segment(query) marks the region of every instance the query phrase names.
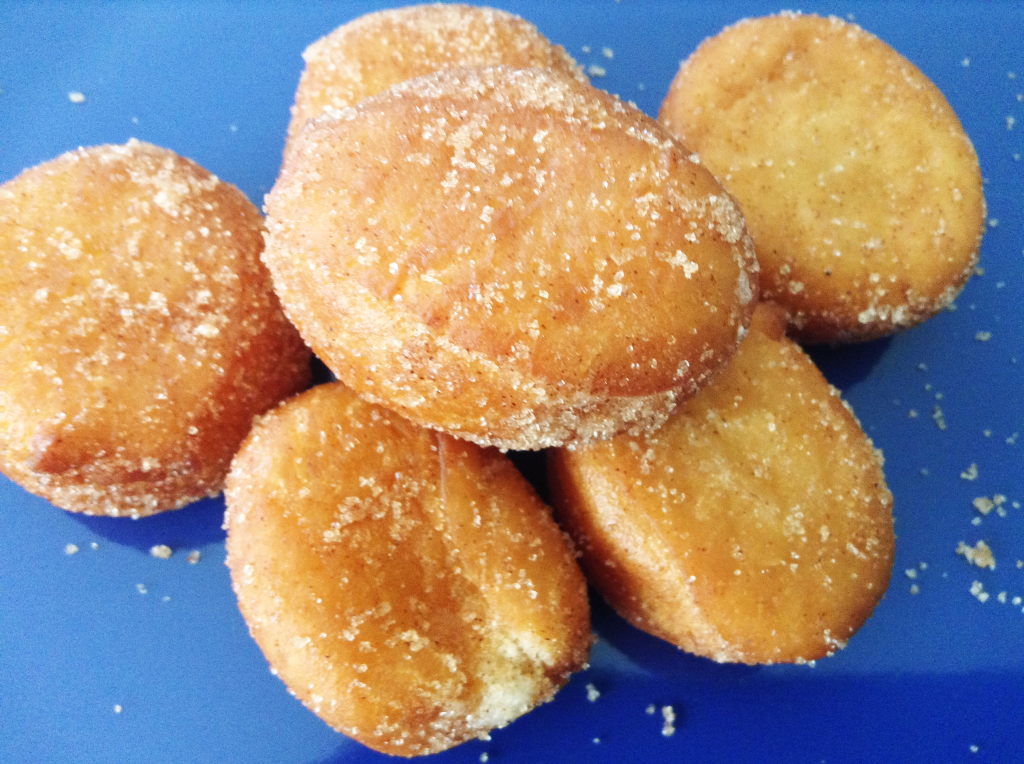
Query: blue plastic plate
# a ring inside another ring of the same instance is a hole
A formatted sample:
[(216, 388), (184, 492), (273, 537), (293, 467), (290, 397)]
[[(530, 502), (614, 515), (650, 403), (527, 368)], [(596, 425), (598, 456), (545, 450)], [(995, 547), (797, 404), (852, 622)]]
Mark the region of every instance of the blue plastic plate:
[[(826, 762), (1020, 762), (1024, 753), (1024, 496), (1024, 5), (1002, 2), (904, 3), (809, 3), (803, 9), (852, 18), (910, 58), (945, 92), (977, 147), (985, 177), (989, 223), (978, 271), (952, 310), (892, 340), (813, 353), (830, 380), (844, 391), (871, 437), (885, 450), (899, 536), (894, 582), (874, 616), (841, 654), (811, 666), (744, 668), (693, 658), (628, 626), (595, 597), (593, 661), (553, 701), (493, 735), (436, 757), (437, 762)], [(0, 762), (211, 762), (339, 764), (385, 760), (334, 732), (293, 699), (267, 666), (238, 613), (223, 560), (222, 501), (208, 500), (183, 510), (139, 521), (81, 517), (62, 512), (0, 477)], [(242, 188), (258, 205), (275, 180), (303, 48), (342, 23), (382, 5), (375, 3), (124, 3), (0, 4), (0, 182), (79, 145), (124, 142), (132, 136), (171, 148)], [(593, 82), (655, 114), (678, 65), (704, 37), (745, 16), (776, 12), (779, 7), (758, 3), (497, 2), (531, 20), (584, 64), (605, 70)], [(972, 567), (955, 549), (986, 540), (998, 561), (995, 570)], [(980, 515), (972, 501), (1004, 495), (1003, 511)], [(662, 735), (664, 706), (674, 709), (675, 734)], [(173, 547), (170, 560), (149, 556), (155, 543)], [(589, 701), (588, 683), (601, 694)]]

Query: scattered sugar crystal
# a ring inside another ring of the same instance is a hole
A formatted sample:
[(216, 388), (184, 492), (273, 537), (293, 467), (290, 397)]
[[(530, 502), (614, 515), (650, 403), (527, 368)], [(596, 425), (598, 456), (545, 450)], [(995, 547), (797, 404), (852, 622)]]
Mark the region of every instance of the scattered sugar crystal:
[(976, 463), (972, 463), (967, 470), (961, 472), (960, 477), (965, 480), (972, 481), (976, 480), (978, 476), (978, 468)]
[(987, 497), (977, 497), (972, 502), (975, 509), (983, 515), (988, 515), (996, 505), (992, 499)]
[(996, 569), (996, 562), (991, 550), (984, 541), (980, 540), (972, 547), (961, 541), (956, 549), (956, 553), (962, 556), (970, 563), (982, 568)]
[(79, 104), (84, 103), (86, 99), (84, 93), (77, 91), (72, 91), (68, 93), (68, 97), (69, 101), (75, 104)]
[(989, 597), (988, 593), (984, 591), (982, 583), (978, 581), (973, 581), (969, 592), (978, 600), (983, 603), (987, 601)]
[(163, 559), (168, 559), (173, 555), (173, 551), (169, 546), (162, 544), (151, 546), (149, 551), (150, 555), (156, 558)]
[(66, 545), (64, 550), (66, 555), (71, 555), (75, 554), (79, 551), (79, 547), (72, 543)]
[(591, 683), (586, 685), (587, 699), (591, 702), (595, 702), (599, 698), (601, 694), (599, 690)]
[(675, 734), (675, 728), (674, 724), (676, 717), (673, 707), (668, 705), (662, 707), (662, 716), (664, 721), (662, 731), (662, 735), (666, 737), (670, 737)]
[(197, 564), (201, 558), (201, 554), (199, 550), (194, 550), (189, 553), (186, 559), (189, 564)]

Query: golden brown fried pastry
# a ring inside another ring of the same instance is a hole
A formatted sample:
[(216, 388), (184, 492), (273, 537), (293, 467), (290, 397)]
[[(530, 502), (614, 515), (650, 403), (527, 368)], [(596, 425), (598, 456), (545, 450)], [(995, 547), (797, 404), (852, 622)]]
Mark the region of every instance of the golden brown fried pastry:
[(242, 614), (273, 668), (301, 700), (331, 726), (378, 751), (405, 757), (437, 752), (504, 725), (548, 699), (585, 663), (589, 648), (589, 614), (583, 577), (550, 513), (504, 455), (415, 426), (391, 412), (364, 402), (339, 382), (317, 387), (268, 414), (254, 429), (236, 458), (226, 488), (228, 562)]
[(973, 272), (984, 224), (985, 208), (977, 156), (949, 103), (925, 75), (880, 39), (841, 19), (789, 13), (742, 21), (703, 43), (679, 70), (662, 107), (660, 118), (700, 159), (737, 199), (745, 215), (762, 269), (762, 295), (786, 306), (793, 335), (806, 342), (835, 342), (873, 339), (922, 322), (950, 304)]
[(762, 304), (755, 313), (750, 333), (725, 371), (685, 405), (657, 432), (640, 437), (622, 436), (573, 451), (552, 451), (548, 469), (559, 514), (582, 551), (584, 570), (616, 610), (636, 626), (692, 652), (719, 661), (752, 663), (801, 662), (832, 654), (864, 623), (887, 588), (895, 553), (890, 496), (882, 473), (881, 459), (847, 407), (812, 363), (784, 334), (784, 312)]
[(309, 123), (296, 139), (267, 202), (269, 239), (264, 255), (283, 305), (308, 342), (339, 378), (364, 396), (425, 425), (486, 445), (528, 450), (656, 426), (731, 356), (756, 299), (756, 264), (739, 210), (717, 182), (660, 125), (606, 93), (549, 70), (500, 68), (452, 69), (403, 83), (334, 116)]
[(561, 46), (552, 45), (532, 24), (515, 15), (494, 8), (441, 4), (412, 6), (369, 13), (341, 26), (308, 47), (303, 54), (306, 65), (296, 92), (288, 134), (289, 143), (309, 119), (317, 117), (327, 109), (342, 109), (383, 91), (395, 84), (442, 69), (461, 66), (509, 66), (550, 68), (586, 81), (577, 64)]
[(263, 225), (258, 210), (237, 189), (170, 151), (133, 140), (126, 145), (79, 149), (31, 169), (0, 187), (0, 248), (5, 266), (0, 272), (0, 456), (0, 470), (27, 489), (70, 511), (137, 517), (180, 506), (220, 490), (235, 451), (250, 428), (252, 418), (308, 384), (310, 353), (282, 312), (260, 258)]

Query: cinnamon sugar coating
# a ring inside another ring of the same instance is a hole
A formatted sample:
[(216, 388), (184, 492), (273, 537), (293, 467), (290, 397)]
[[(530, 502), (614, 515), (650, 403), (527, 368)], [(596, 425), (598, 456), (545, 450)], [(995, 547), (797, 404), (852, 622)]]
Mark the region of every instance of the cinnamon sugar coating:
[(588, 658), (590, 634), (585, 583), (562, 534), (530, 486), (503, 454), (415, 426), (388, 410), (366, 403), (338, 382), (310, 390), (270, 413), (256, 426), (236, 458), (226, 488), (227, 562), (243, 616), (274, 670), (303, 703), (333, 727), (377, 751), (410, 757), (440, 751), (506, 724), (551, 697)]
[(491, 8), (457, 4), (447, 5), (434, 4), (412, 6), (369, 13), (339, 27), (307, 48), (302, 55), (306, 64), (297, 89), (287, 136), (289, 143), (308, 120), (319, 116), (327, 109), (341, 110), (400, 82), (447, 68), (462, 66), (508, 66), (550, 68), (586, 81), (578, 65), (561, 46), (553, 45), (530, 23), (511, 13)]
[(263, 225), (258, 211), (239, 190), (170, 151), (133, 140), (127, 144), (78, 149), (27, 171), (0, 187), (0, 249), (6, 261), (0, 275), (0, 425), (0, 469), (14, 481), (65, 509), (90, 514), (137, 517), (181, 506), (220, 491), (233, 454), (250, 427), (252, 417), (308, 384), (310, 353), (281, 310), (260, 257)]
[(761, 284), (764, 296), (787, 307), (791, 332), (803, 342), (867, 341), (913, 326), (949, 306), (975, 269), (985, 217), (981, 175), (975, 150), (946, 98), (922, 72), (876, 36), (838, 18), (785, 13), (776, 16), (743, 20), (702, 43), (680, 69), (661, 108), (660, 120), (693, 150), (739, 202), (746, 217), (762, 269)]
[(728, 367), (656, 432), (637, 437), (625, 435), (573, 451), (560, 449), (550, 452), (549, 475), (558, 515), (577, 542), (588, 577), (619, 613), (638, 627), (688, 651), (720, 661), (751, 663), (805, 662), (835, 653), (866, 620), (888, 587), (894, 556), (892, 498), (884, 479), (881, 458), (847, 406), (802, 351), (784, 336), (785, 312), (763, 303), (755, 314), (749, 334)]
[(739, 210), (717, 182), (659, 125), (614, 97), (566, 76), (543, 69), (451, 69), (408, 82), (308, 124), (294, 142), (267, 202), (268, 232), (265, 257), (285, 309), (316, 352), (340, 378), (364, 397), (387, 406), (420, 424), (500, 448), (536, 449), (654, 427), (729, 359), (747, 323), (757, 294), (756, 261)]

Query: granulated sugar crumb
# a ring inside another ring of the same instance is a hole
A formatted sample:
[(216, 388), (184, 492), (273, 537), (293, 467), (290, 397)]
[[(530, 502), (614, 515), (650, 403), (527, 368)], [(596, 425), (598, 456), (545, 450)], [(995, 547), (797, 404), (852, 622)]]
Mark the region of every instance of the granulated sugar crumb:
[(603, 47), (602, 52), (603, 56), (608, 59), (613, 59), (614, 53), (612, 49), (608, 47)]
[(601, 739), (599, 737), (595, 737), (592, 742), (596, 745), (601, 743)]
[(150, 555), (156, 558), (163, 559), (168, 559), (173, 555), (173, 550), (167, 545), (160, 544), (152, 546), (149, 551)]
[(960, 477), (965, 480), (972, 481), (976, 480), (978, 476), (978, 468), (976, 463), (972, 463), (967, 470), (961, 472)]
[(586, 685), (587, 699), (591, 702), (595, 702), (599, 698), (601, 694), (599, 690), (591, 683)]
[(996, 505), (992, 498), (986, 497), (977, 497), (972, 502), (975, 509), (983, 515), (988, 515)]
[(973, 581), (969, 592), (980, 602), (985, 603), (989, 598), (989, 594), (985, 592), (982, 583), (978, 581)]
[(89, 547), (93, 550), (98, 550), (100, 545), (96, 542), (91, 542)]
[(979, 746), (975, 745), (971, 745), (969, 750), (973, 753), (977, 753), (979, 750)]
[(119, 714), (122, 713), (123, 708), (120, 704), (116, 704), (113, 706), (113, 710), (115, 714)]
[(148, 590), (143, 583), (136, 584), (136, 588), (139, 593), (144, 595), (148, 594)]
[(64, 551), (66, 555), (71, 555), (75, 554), (79, 551), (79, 547), (72, 543), (68, 543), (65, 547)]
[(654, 715), (656, 711), (657, 710), (655, 705), (653, 704), (649, 704), (645, 710), (646, 714), (650, 715)]
[(199, 550), (193, 550), (187, 555), (186, 561), (190, 564), (197, 564), (201, 558), (201, 554)]
[(988, 568), (994, 570), (997, 565), (991, 550), (984, 541), (979, 540), (973, 548), (962, 541), (959, 543), (955, 553), (964, 557), (970, 563), (982, 568)]
[(596, 65), (589, 65), (587, 72), (591, 77), (604, 77), (607, 72), (603, 67)]
[(946, 424), (942, 410), (939, 406), (935, 405), (932, 417), (940, 430), (946, 430)]
[(674, 724), (676, 717), (673, 707), (669, 705), (666, 705), (661, 708), (662, 716), (664, 721), (662, 731), (662, 735), (666, 737), (671, 737), (676, 732)]
[(905, 574), (908, 578), (915, 579), (917, 578), (918, 574), (917, 570), (913, 568), (905, 569)]
[(482, 764), (486, 764), (487, 761), (488, 763), (489, 757), (488, 753), (485, 752), (480, 754), (479, 760)]
[(979, 341), (987, 341), (991, 339), (992, 334), (988, 331), (980, 331), (975, 334), (975, 339)]
[(84, 93), (77, 91), (72, 91), (68, 93), (68, 97), (69, 101), (75, 104), (79, 104), (84, 103), (86, 99)]
[(912, 584), (914, 585), (911, 585), (909, 590), (912, 595), (918, 595), (920, 590), (918, 585), (916, 584)]

